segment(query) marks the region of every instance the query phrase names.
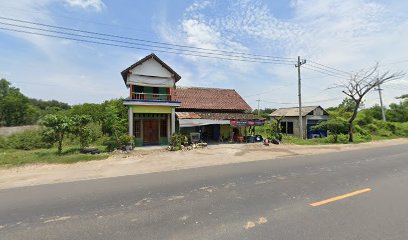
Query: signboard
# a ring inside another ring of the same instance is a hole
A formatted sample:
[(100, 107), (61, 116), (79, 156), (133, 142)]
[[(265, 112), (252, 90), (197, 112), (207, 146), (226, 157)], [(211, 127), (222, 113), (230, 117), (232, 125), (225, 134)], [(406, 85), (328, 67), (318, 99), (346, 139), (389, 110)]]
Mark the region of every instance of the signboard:
[(264, 122), (263, 121), (255, 120), (256, 121), (248, 120), (231, 120), (230, 123), (231, 126), (260, 126), (264, 125)]

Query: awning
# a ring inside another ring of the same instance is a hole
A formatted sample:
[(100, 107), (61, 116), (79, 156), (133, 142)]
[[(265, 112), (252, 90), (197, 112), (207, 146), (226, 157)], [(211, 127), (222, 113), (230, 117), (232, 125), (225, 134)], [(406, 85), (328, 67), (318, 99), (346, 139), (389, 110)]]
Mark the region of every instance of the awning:
[(227, 120), (222, 120), (204, 119), (179, 119), (179, 126), (182, 127), (191, 127), (209, 125), (215, 124), (224, 125), (229, 125), (231, 121)]

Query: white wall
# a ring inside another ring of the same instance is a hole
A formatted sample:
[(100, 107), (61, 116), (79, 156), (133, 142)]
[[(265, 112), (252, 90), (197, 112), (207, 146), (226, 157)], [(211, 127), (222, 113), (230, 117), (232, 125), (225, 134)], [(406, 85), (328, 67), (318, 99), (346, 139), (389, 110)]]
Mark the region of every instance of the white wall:
[(137, 66), (131, 70), (130, 71), (132, 74), (150, 76), (155, 76), (165, 78), (171, 78), (172, 74), (165, 68), (162, 65), (152, 58), (148, 60)]

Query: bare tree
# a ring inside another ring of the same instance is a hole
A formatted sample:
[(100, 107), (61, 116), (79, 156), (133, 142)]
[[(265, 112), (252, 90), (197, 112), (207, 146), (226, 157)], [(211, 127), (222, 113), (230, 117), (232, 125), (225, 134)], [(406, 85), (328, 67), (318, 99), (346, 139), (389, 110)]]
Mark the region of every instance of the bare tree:
[(399, 72), (392, 73), (389, 71), (380, 74), (379, 67), (379, 63), (367, 70), (362, 70), (356, 73), (351, 74), (350, 79), (347, 81), (336, 85), (335, 87), (339, 87), (343, 89), (342, 92), (353, 100), (355, 104), (352, 116), (350, 118), (348, 121), (348, 128), (349, 142), (353, 142), (353, 121), (355, 120), (359, 108), (364, 96), (374, 88), (384, 83), (401, 78), (406, 74)]

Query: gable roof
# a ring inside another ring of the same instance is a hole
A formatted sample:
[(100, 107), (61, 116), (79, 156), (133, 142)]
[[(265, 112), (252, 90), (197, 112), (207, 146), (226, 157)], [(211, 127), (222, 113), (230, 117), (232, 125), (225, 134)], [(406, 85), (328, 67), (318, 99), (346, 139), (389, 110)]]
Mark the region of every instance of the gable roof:
[(251, 111), (252, 109), (236, 91), (232, 89), (209, 88), (193, 87), (177, 87), (175, 90), (175, 100), (181, 102), (181, 106), (176, 109), (179, 110), (183, 110), (187, 109), (194, 110), (218, 110), (241, 111), (239, 112), (247, 111)]
[(148, 60), (153, 58), (155, 60), (171, 73), (173, 74), (176, 82), (180, 80), (181, 78), (181, 76), (177, 73), (164, 62), (158, 57), (153, 53), (151, 53), (142, 59), (133, 64), (121, 72), (122, 77), (126, 85), (127, 76), (130, 70), (136, 67), (137, 66), (142, 64)]
[[(290, 117), (299, 116), (299, 108), (297, 107), (294, 107), (290, 108), (280, 108), (271, 113), (270, 116), (276, 117), (283, 116)], [(326, 115), (327, 115), (327, 112), (320, 106), (305, 106), (303, 107), (302, 108), (302, 116), (306, 116), (307, 115), (311, 112), (315, 110), (317, 108), (321, 108)]]

